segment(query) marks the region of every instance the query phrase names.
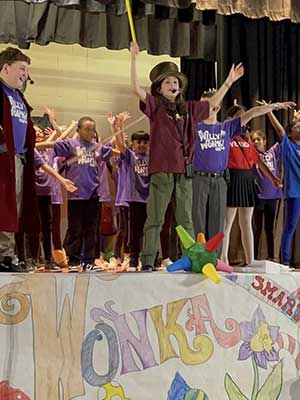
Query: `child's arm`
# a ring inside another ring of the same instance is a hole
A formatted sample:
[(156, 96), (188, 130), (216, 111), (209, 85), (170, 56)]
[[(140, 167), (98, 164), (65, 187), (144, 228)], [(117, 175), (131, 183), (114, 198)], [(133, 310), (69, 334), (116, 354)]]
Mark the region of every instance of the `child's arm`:
[(78, 121), (74, 121), (74, 119), (71, 123), (63, 133), (59, 136), (59, 140), (63, 140), (67, 138), (72, 132), (77, 125), (78, 123)]
[(223, 99), (227, 92), (234, 82), (235, 82), (243, 76), (244, 72), (244, 68), (241, 62), (236, 66), (233, 64), (229, 73), (228, 76), (219, 90), (217, 90), (215, 94), (211, 97), (207, 99), (212, 107), (218, 107), (221, 103)]
[(137, 43), (135, 42), (131, 42), (130, 46), (131, 58), (131, 84), (133, 92), (141, 101), (145, 102), (147, 93), (139, 84), (138, 82), (136, 66), (136, 60), (137, 56), (139, 53), (139, 47)]
[(123, 154), (125, 154), (128, 149), (125, 143), (125, 139), (124, 138), (125, 132), (119, 132), (117, 133), (116, 133), (114, 137), (115, 137), (116, 146), (119, 151)]
[(44, 109), (46, 113), (49, 117), (49, 119), (52, 125), (58, 136), (61, 136), (62, 132), (59, 126), (56, 121), (55, 117), (55, 113), (54, 109), (50, 109), (47, 105), (44, 105)]
[(72, 181), (69, 180), (64, 178), (57, 172), (51, 167), (47, 164), (46, 163), (41, 166), (41, 167), (45, 172), (53, 177), (60, 182), (65, 189), (70, 192), (74, 192), (78, 189), (77, 188)]
[(57, 136), (57, 135), (56, 131), (50, 128), (46, 128), (44, 131), (46, 134), (46, 132), (50, 134), (49, 135), (47, 139), (46, 138), (46, 142), (50, 142), (55, 141), (55, 140)]
[(283, 109), (288, 109), (296, 105), (292, 102), (282, 102), (280, 103), (276, 102), (278, 103), (265, 104), (260, 106), (254, 107), (245, 112), (240, 116), (241, 122), (241, 126), (245, 126), (250, 120), (254, 118), (265, 114), (270, 113), (274, 110)]
[(261, 159), (259, 159), (256, 164), (263, 173), (266, 176), (270, 179), (273, 185), (279, 188), (282, 188), (283, 186), (279, 178), (274, 175), (267, 166)]
[(51, 142), (44, 141), (46, 142), (40, 142), (35, 144), (35, 146), (37, 149), (41, 149), (54, 148), (55, 146), (55, 141)]

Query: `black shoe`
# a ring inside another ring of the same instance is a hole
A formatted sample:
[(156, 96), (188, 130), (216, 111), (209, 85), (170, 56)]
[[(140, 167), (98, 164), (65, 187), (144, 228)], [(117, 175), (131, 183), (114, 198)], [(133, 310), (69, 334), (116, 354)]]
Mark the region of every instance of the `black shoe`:
[(87, 263), (86, 265), (85, 263), (84, 269), (89, 272), (101, 272), (102, 270), (102, 268), (94, 263)]
[(56, 265), (56, 264), (51, 261), (46, 261), (45, 264), (45, 272), (61, 272), (61, 268)]
[(32, 266), (32, 265), (29, 264), (24, 261), (20, 261), (18, 264), (18, 267), (19, 271), (14, 271), (17, 272), (22, 272), (31, 273), (35, 272), (35, 270)]
[(151, 265), (143, 265), (141, 269), (142, 272), (152, 272), (153, 268)]
[(15, 272), (22, 273), (34, 272), (34, 270), (28, 265), (27, 265), (25, 261), (22, 261), (18, 262), (17, 260), (13, 261), (12, 257), (8, 256), (5, 256), (3, 260), (0, 264), (0, 272), (7, 272), (11, 273)]
[(0, 264), (0, 272), (9, 272), (9, 273), (13, 272), (12, 267), (11, 269), (12, 259), (13, 258), (5, 256), (3, 260)]

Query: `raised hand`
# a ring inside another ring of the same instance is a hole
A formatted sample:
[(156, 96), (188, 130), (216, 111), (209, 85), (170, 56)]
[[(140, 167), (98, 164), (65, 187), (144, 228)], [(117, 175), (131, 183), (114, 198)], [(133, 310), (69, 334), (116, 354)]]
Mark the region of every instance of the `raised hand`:
[(300, 109), (298, 110), (294, 110), (293, 117), (293, 122), (295, 123), (300, 121)]
[(268, 102), (268, 103), (263, 99), (261, 100), (256, 100), (256, 103), (259, 105), (266, 105), (271, 104), (271, 101)]
[(230, 85), (237, 81), (239, 79), (244, 75), (244, 68), (242, 63), (240, 63), (237, 65), (233, 64), (229, 73), (227, 80), (229, 80), (229, 82), (228, 82)]
[(127, 111), (123, 111), (125, 112), (122, 112), (116, 115), (117, 123), (120, 129), (122, 129), (123, 128), (126, 121), (126, 120), (131, 118), (131, 116)]
[(44, 105), (44, 109), (46, 114), (48, 114), (50, 120), (55, 120), (55, 113), (54, 109), (50, 109), (47, 105)]
[(270, 105), (274, 107), (275, 110), (280, 109), (284, 109), (286, 110), (296, 106), (297, 105), (293, 102), (290, 101), (286, 102), (281, 102), (271, 103)]
[(44, 136), (47, 138), (53, 134), (54, 130), (48, 127), (44, 129)]

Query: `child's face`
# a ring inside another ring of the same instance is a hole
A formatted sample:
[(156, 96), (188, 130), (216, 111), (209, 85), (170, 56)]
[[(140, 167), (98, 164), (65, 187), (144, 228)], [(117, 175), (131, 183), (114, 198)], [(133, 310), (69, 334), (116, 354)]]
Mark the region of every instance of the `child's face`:
[(162, 81), (159, 91), (159, 93), (169, 100), (174, 101), (179, 93), (180, 93), (180, 88), (179, 81), (176, 77), (172, 76), (169, 76)]
[(81, 140), (85, 142), (90, 142), (94, 140), (95, 140), (96, 136), (97, 136), (96, 127), (94, 122), (89, 120), (87, 120), (82, 123), (82, 124), (78, 129), (78, 133)]
[(289, 138), (295, 143), (299, 143), (300, 141), (300, 123), (296, 123), (293, 127), (290, 133), (289, 134)]
[(28, 66), (27, 62), (19, 61), (17, 61), (10, 65), (6, 64), (2, 67), (1, 73), (5, 82), (10, 87), (14, 89), (18, 89), (21, 88), (28, 78)]
[(44, 141), (45, 137), (44, 136), (43, 130), (37, 126), (35, 124), (34, 126), (36, 138), (36, 142), (40, 142)]
[(138, 139), (140, 140), (133, 140), (132, 143), (132, 148), (134, 152), (141, 154), (146, 154), (148, 151), (149, 145), (149, 141)]
[(266, 139), (255, 133), (251, 136), (251, 139), (257, 151), (258, 150), (260, 152), (264, 152), (266, 148)]

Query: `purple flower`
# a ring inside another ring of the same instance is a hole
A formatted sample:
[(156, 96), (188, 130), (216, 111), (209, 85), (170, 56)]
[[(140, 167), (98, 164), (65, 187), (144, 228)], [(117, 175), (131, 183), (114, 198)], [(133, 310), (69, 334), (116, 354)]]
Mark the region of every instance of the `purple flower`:
[(273, 346), (277, 340), (279, 332), (279, 326), (269, 326), (263, 313), (259, 305), (253, 315), (251, 322), (247, 321), (240, 322), (241, 339), (243, 342), (239, 350), (239, 360), (246, 360), (252, 356), (258, 366), (265, 369), (267, 368), (267, 361), (278, 361), (278, 353)]

